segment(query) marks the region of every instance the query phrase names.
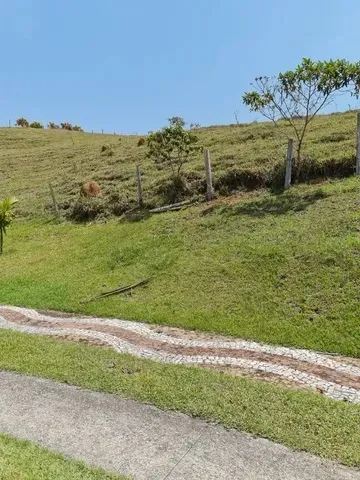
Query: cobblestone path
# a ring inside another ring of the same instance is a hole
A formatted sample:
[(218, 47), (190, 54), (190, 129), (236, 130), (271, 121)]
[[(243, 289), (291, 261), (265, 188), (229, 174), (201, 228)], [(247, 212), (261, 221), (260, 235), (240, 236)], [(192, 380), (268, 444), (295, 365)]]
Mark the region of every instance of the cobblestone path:
[(336, 400), (360, 403), (360, 360), (319, 353), (302, 349), (281, 347), (207, 334), (123, 320), (75, 316), (53, 312), (46, 312), (16, 307), (0, 306), (0, 328), (14, 330), (31, 334), (54, 335), (73, 341), (80, 341), (112, 348), (118, 352), (131, 354), (139, 357), (166, 363), (192, 365), (218, 369), (234, 375), (247, 375), (297, 388), (303, 388), (313, 390)]

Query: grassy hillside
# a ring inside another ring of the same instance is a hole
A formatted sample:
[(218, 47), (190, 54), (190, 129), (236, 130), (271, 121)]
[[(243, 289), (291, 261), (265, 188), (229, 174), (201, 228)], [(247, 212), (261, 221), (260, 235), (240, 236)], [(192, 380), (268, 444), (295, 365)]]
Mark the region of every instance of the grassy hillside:
[[(0, 260), (0, 303), (85, 312), (91, 314), (122, 317), (223, 333), (288, 345), (296, 345), (360, 356), (360, 211), (359, 206), (360, 180), (355, 176), (345, 180), (336, 180), (320, 185), (299, 185), (279, 195), (258, 191), (191, 208), (184, 211), (155, 215), (137, 222), (124, 220), (92, 225), (52, 224), (45, 220), (19, 221), (9, 229), (5, 245), (5, 254)], [(135, 289), (132, 296), (121, 295), (84, 305), (81, 301), (101, 291), (123, 286), (151, 275), (155, 276), (146, 288)]]
[[(335, 180), (319, 185), (299, 185), (280, 195), (263, 190), (242, 193), (236, 197), (223, 197), (209, 205), (204, 204), (184, 211), (149, 217), (137, 222), (125, 218), (102, 225), (49, 224), (41, 217), (49, 200), (48, 181), (52, 181), (61, 202), (78, 198), (79, 181), (96, 179), (109, 196), (116, 192), (135, 197), (136, 189), (134, 170), (136, 162), (141, 160), (145, 190), (151, 202), (157, 200), (156, 188), (168, 175), (167, 171), (157, 169), (151, 160), (145, 160), (144, 149), (137, 147), (137, 138), (13, 128), (0, 130), (0, 164), (4, 174), (0, 176), (0, 192), (18, 195), (20, 212), (37, 217), (30, 221), (17, 221), (6, 239), (5, 254), (0, 260), (0, 302), (129, 318), (218, 332), (277, 343), (302, 346), (360, 356), (360, 296), (359, 179)], [(199, 130), (200, 141), (211, 149), (215, 178), (228, 174), (231, 169), (266, 169), (280, 160), (283, 152), (273, 138), (274, 131), (268, 123), (241, 126), (213, 127)], [(313, 123), (305, 153), (320, 164), (330, 158), (352, 160), (355, 150), (355, 112), (320, 117)], [(132, 297), (122, 296), (84, 305), (79, 302), (103, 290), (125, 285), (149, 275), (155, 276), (147, 288), (137, 290)], [(203, 175), (202, 159), (187, 164), (187, 170)], [(114, 156), (100, 154), (103, 144), (112, 145)]]
[[(9, 194), (16, 195), (20, 201), (18, 207), (21, 214), (38, 216), (44, 214), (44, 206), (50, 202), (48, 183), (52, 181), (59, 202), (76, 200), (79, 193), (79, 185), (85, 181), (94, 180), (98, 182), (106, 195), (117, 194), (127, 201), (136, 199), (135, 163), (141, 163), (144, 186), (145, 200), (150, 205), (157, 205), (165, 201), (158, 192), (159, 187), (169, 175), (168, 170), (158, 170), (152, 161), (145, 158), (146, 147), (137, 147), (138, 137), (94, 134), (51, 130), (21, 129), (14, 128), (10, 129), (2, 128), (0, 132), (0, 197)], [(211, 151), (215, 184), (219, 190), (221, 182), (230, 190), (240, 186), (241, 181), (236, 174), (245, 170), (249, 172), (262, 174), (284, 159), (286, 150), (284, 138), (279, 137), (269, 123), (254, 123), (247, 125), (202, 128), (198, 130), (201, 143)], [(356, 112), (318, 117), (311, 126), (304, 152), (306, 157), (319, 164), (332, 160), (354, 163), (356, 131)], [(201, 157), (186, 165), (186, 172), (191, 174), (191, 179), (195, 193), (201, 191), (204, 180), (203, 161)], [(112, 157), (100, 152), (103, 145), (109, 145), (113, 153)]]

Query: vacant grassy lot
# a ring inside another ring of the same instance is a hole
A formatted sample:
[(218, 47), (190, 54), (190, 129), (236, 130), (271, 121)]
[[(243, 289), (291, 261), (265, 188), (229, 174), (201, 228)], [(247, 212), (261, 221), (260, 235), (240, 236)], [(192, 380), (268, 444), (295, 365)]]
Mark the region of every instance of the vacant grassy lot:
[[(203, 205), (183, 211), (151, 216), (145, 220), (134, 222), (124, 220), (92, 225), (50, 224), (43, 221), (18, 221), (9, 229), (5, 244), (5, 254), (0, 259), (0, 303), (71, 311), (141, 320), (227, 334), (281, 344), (302, 346), (360, 357), (360, 211), (359, 204), (360, 182), (357, 177), (319, 185), (295, 187), (281, 195), (259, 192), (222, 203)], [(132, 295), (119, 295), (84, 305), (79, 302), (99, 292), (128, 284), (152, 275), (152, 279), (147, 287), (134, 290)]]
[[(10, 129), (2, 128), (0, 132), (0, 197), (7, 194), (16, 195), (19, 199), (18, 211), (24, 215), (41, 216), (44, 212), (44, 208), (50, 201), (48, 182), (52, 182), (59, 202), (75, 200), (79, 194), (79, 185), (85, 181), (94, 180), (98, 182), (106, 195), (117, 194), (123, 199), (130, 201), (136, 198), (135, 164), (140, 163), (143, 177), (145, 200), (150, 206), (164, 202), (158, 190), (170, 173), (166, 170), (158, 170), (153, 161), (145, 158), (146, 147), (137, 147), (138, 137), (94, 134), (51, 130), (22, 129), (14, 128)], [(201, 143), (211, 151), (214, 177), (214, 182), (222, 178), (231, 186), (232, 172), (245, 170), (263, 173), (285, 158), (286, 149), (284, 137), (280, 137), (269, 123), (254, 123), (248, 125), (202, 128), (198, 132)], [(311, 126), (304, 152), (305, 157), (319, 163), (332, 160), (354, 163), (356, 135), (356, 112), (318, 117)], [(186, 165), (185, 171), (191, 173), (194, 181), (203, 181), (204, 177), (203, 161), (202, 156)], [(113, 155), (109, 156), (101, 151), (102, 145), (109, 145)]]
[(347, 465), (360, 466), (360, 406), (330, 400), (316, 394), (276, 387), (266, 383), (204, 370), (200, 368), (169, 365), (138, 359), (132, 356), (118, 354), (108, 349), (68, 343), (50, 338), (35, 336), (0, 330), (0, 369), (13, 370), (27, 374), (47, 377), (94, 390), (112, 393), (156, 405), (161, 408), (179, 411), (211, 421), (219, 422), (228, 427), (244, 430), (282, 443), (286, 445), (340, 461)]
[(6, 436), (0, 434), (0, 479), (5, 480), (125, 480), (125, 477), (106, 473), (99, 469), (93, 469), (80, 462), (70, 460), (28, 442), (22, 441)]

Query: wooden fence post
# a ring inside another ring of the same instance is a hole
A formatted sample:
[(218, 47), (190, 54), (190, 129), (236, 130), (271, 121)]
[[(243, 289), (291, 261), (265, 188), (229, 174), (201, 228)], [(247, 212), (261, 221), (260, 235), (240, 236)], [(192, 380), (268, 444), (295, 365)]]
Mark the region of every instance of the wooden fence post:
[(357, 116), (357, 140), (356, 159), (356, 174), (359, 175), (360, 173), (360, 113), (358, 113)]
[(208, 149), (205, 149), (204, 154), (205, 152), (205, 162), (206, 178), (207, 188), (206, 193), (206, 197), (207, 201), (208, 201), (212, 200), (214, 193), (212, 183), (212, 175), (211, 166), (210, 153)]
[(138, 164), (136, 167), (136, 172), (138, 191), (138, 199), (139, 207), (142, 208), (143, 206), (143, 198), (142, 185), (141, 176), (140, 167)]
[(49, 183), (50, 193), (52, 198), (53, 206), (54, 211), (57, 218), (59, 216), (59, 212), (58, 207), (56, 200), (55, 194), (51, 183)]
[(288, 146), (286, 162), (285, 179), (284, 188), (285, 190), (289, 188), (291, 184), (292, 169), (293, 149), (294, 145), (294, 141), (291, 137), (288, 141)]

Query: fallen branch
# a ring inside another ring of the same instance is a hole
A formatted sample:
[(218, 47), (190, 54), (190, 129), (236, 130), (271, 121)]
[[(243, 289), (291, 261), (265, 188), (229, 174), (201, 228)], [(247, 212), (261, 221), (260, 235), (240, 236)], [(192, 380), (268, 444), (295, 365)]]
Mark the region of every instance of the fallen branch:
[(173, 210), (180, 210), (182, 207), (186, 206), (190, 206), (190, 205), (195, 202), (189, 201), (183, 201), (185, 202), (180, 202), (165, 206), (156, 208), (149, 211), (151, 213), (159, 213), (168, 211)]
[(106, 298), (106, 297), (118, 294), (131, 290), (139, 286), (144, 285), (153, 277), (147, 277), (149, 278), (140, 281), (140, 282), (130, 285), (125, 286), (120, 288), (97, 295), (87, 300), (82, 301), (79, 303), (86, 304), (99, 299)]

